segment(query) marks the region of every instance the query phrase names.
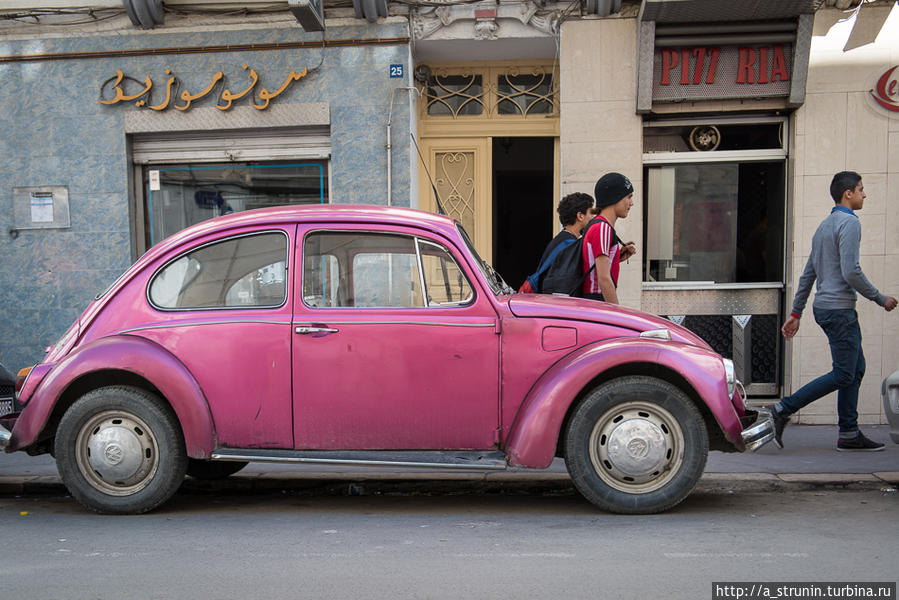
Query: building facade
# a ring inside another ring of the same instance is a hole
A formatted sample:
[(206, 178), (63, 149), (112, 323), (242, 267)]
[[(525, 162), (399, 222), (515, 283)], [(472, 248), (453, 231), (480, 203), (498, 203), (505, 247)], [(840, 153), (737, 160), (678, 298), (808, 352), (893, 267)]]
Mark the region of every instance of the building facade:
[[(329, 202), (391, 204), (435, 210), (434, 188), (446, 210), (467, 226), (481, 252), (515, 288), (532, 271), (543, 247), (558, 228), (554, 207), (567, 192), (591, 192), (597, 177), (610, 170), (626, 174), (635, 185), (635, 207), (618, 226), (620, 238), (637, 241), (638, 254), (621, 268), (619, 293), (622, 303), (668, 317), (697, 331), (721, 353), (733, 357), (754, 402), (786, 394), (828, 368), (824, 334), (807, 318), (795, 341), (784, 345), (778, 331), (810, 247), (810, 235), (832, 205), (826, 189), (834, 172), (847, 169), (863, 174), (868, 198), (863, 212), (862, 268), (885, 294), (899, 295), (899, 110), (899, 6), (880, 0), (839, 8), (819, 0), (757, 3), (743, 11), (708, 0), (548, 3), (402, 4), (356, 3), (354, 9), (324, 6), (324, 32), (288, 9), (252, 10), (262, 3), (244, 2), (241, 16), (228, 14), (229, 3), (128, 1), (104, 0), (109, 20), (55, 14), (56, 24), (38, 22), (25, 4), (0, 30), (0, 109), (4, 115), (0, 199), (0, 282), (0, 361), (12, 369), (33, 363), (85, 306), (149, 246), (186, 225), (227, 212), (280, 203)], [(861, 298), (859, 308), (868, 365), (859, 408), (862, 423), (881, 422), (879, 381), (899, 367), (896, 316)], [(821, 401), (800, 413), (803, 422), (834, 423), (836, 402)], [(165, 7), (156, 22), (133, 14), (136, 7)]]

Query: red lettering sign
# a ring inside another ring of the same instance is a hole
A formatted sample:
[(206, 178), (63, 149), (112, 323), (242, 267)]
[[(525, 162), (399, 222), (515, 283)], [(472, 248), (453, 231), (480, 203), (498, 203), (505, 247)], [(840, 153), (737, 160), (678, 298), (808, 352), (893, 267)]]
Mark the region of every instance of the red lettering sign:
[(768, 75), (767, 71), (768, 57), (768, 47), (759, 47), (759, 71), (757, 83), (762, 84), (768, 83)]
[(740, 84), (751, 83), (755, 83), (755, 70), (753, 66), (756, 62), (756, 53), (755, 49), (747, 47), (741, 47), (739, 50), (739, 61), (737, 71), (736, 83)]
[[(692, 48), (672, 49), (666, 48), (661, 50), (661, 71), (659, 84), (667, 86), (672, 84), (672, 74), (676, 75), (679, 68), (679, 85), (689, 85), (714, 84), (721, 50), (720, 48), (696, 47)], [(738, 52), (738, 62), (735, 82), (741, 84), (766, 84), (779, 81), (790, 81), (783, 45), (756, 47), (739, 47)], [(769, 69), (769, 56), (771, 56), (771, 65)], [(691, 78), (691, 64), (693, 69)], [(704, 81), (703, 71), (706, 75)]]
[(652, 94), (654, 101), (680, 101), (690, 99), (712, 99), (787, 96), (791, 90), (792, 44), (785, 43), (765, 45), (729, 45), (717, 47), (704, 46), (674, 47), (657, 47), (654, 54)]
[(669, 74), (671, 70), (679, 64), (679, 56), (676, 50), (668, 49), (664, 49), (662, 52), (662, 74), (660, 82), (661, 85), (670, 85), (670, 79)]
[(715, 78), (717, 70), (717, 66), (720, 53), (720, 48), (710, 48), (710, 55), (709, 66), (705, 83), (708, 84), (712, 84), (715, 82)]
[(875, 89), (871, 89), (870, 92), (875, 101), (883, 107), (892, 111), (899, 112), (899, 90), (897, 90), (897, 80), (890, 78), (899, 66), (899, 64), (887, 70), (879, 79)]
[(789, 81), (789, 77), (786, 66), (783, 45), (775, 45), (774, 50), (771, 81)]

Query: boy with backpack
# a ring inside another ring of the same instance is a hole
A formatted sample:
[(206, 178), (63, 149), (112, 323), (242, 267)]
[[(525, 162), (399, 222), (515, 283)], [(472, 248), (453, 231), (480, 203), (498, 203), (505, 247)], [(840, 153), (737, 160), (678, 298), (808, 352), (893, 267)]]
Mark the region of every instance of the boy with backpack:
[(628, 259), (637, 252), (634, 241), (621, 242), (614, 230), (617, 219), (626, 218), (633, 203), (634, 188), (629, 180), (621, 174), (613, 172), (602, 176), (595, 185), (596, 208), (600, 213), (585, 233), (582, 245), (582, 268), (585, 275), (582, 290), (583, 297), (618, 304), (617, 287), (620, 261)]
[(595, 216), (593, 206), (594, 202), (592, 197), (588, 194), (576, 192), (562, 198), (557, 209), (562, 229), (547, 246), (540, 259), (537, 272), (526, 279), (519, 290), (520, 293), (537, 293), (542, 291), (545, 273), (560, 251), (578, 239), (589, 221)]

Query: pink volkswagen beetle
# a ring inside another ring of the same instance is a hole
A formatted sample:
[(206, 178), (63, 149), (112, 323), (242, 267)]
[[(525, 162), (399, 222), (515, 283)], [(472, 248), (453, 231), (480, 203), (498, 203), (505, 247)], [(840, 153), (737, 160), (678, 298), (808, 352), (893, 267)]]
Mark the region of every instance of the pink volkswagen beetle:
[(709, 449), (741, 451), (761, 446), (774, 435), (769, 414), (747, 410), (732, 365), (693, 333), (666, 320), (631, 309), (570, 297), (515, 294), (477, 253), (460, 224), (445, 216), (399, 208), (329, 205), (265, 209), (224, 216), (190, 227), (153, 247), (91, 304), (39, 364), (20, 376), (13, 412), (0, 417), (0, 444), (6, 451), (53, 452), (67, 489), (86, 507), (104, 513), (141, 513), (159, 506), (175, 493), (186, 474), (204, 478), (227, 477), (251, 461), (472, 469), (547, 468), (555, 456), (563, 457), (576, 488), (600, 509), (623, 513), (652, 513), (672, 508), (690, 493), (703, 472)]

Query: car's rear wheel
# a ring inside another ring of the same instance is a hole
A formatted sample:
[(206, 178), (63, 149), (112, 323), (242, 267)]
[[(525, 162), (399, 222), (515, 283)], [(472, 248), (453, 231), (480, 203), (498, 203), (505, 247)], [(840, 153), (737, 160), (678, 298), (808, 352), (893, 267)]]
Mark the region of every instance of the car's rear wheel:
[(123, 386), (99, 388), (82, 396), (63, 415), (56, 433), (55, 452), (58, 469), (63, 481), (76, 500), (94, 511), (113, 514), (134, 514), (149, 511), (171, 498), (183, 480), (187, 465), (187, 458), (182, 430), (170, 407), (154, 394), (139, 388)]
[(187, 475), (197, 479), (206, 480), (214, 480), (226, 478), (247, 466), (248, 462), (236, 461), (213, 461), (194, 459), (188, 459), (187, 471)]
[(703, 472), (708, 454), (708, 436), (702, 417), (693, 402), (680, 390), (667, 382), (646, 376), (629, 376), (606, 382), (591, 392), (576, 409), (569, 422), (565, 440), (565, 461), (575, 487), (591, 502), (604, 510), (627, 514), (646, 514), (664, 511), (681, 502), (695, 486)]

